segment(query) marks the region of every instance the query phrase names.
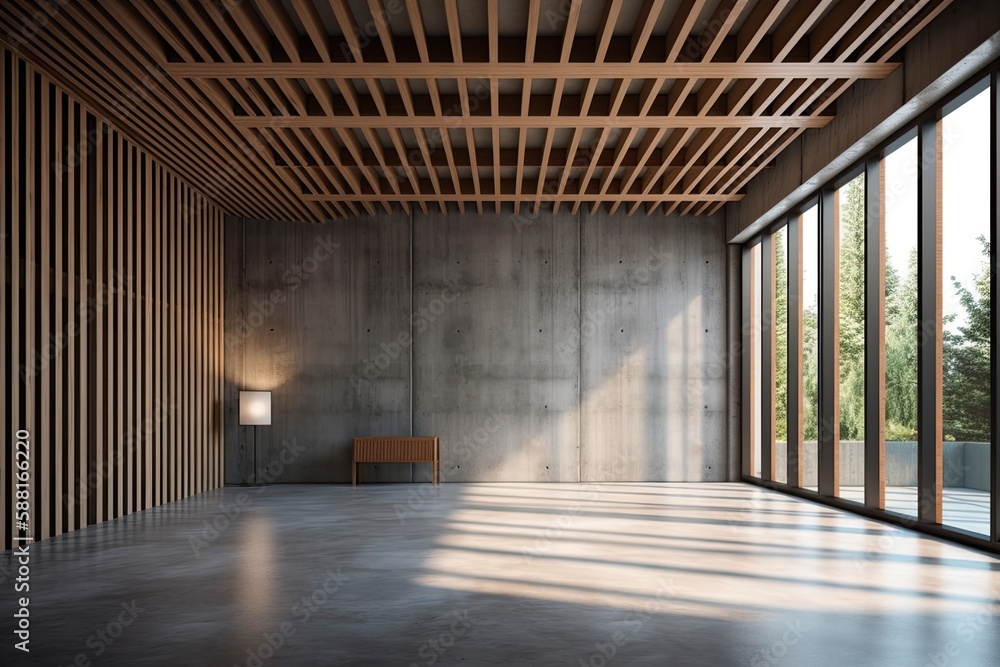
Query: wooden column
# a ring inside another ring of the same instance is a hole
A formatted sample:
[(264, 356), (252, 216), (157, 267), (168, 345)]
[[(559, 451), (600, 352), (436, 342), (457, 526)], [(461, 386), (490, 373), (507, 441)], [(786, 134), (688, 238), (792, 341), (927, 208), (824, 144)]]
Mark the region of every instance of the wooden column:
[(760, 394), (761, 479), (772, 482), (775, 477), (775, 423), (776, 419), (775, 398), (775, 361), (774, 356), (776, 340), (775, 321), (775, 256), (773, 232), (764, 233), (761, 243), (761, 265), (760, 278), (761, 282), (760, 327), (761, 352), (760, 379), (756, 387)]
[(865, 505), (870, 508), (884, 509), (885, 503), (885, 236), (884, 208), (885, 178), (881, 159), (873, 158), (866, 164), (865, 187), (865, 366), (865, 428), (864, 465)]

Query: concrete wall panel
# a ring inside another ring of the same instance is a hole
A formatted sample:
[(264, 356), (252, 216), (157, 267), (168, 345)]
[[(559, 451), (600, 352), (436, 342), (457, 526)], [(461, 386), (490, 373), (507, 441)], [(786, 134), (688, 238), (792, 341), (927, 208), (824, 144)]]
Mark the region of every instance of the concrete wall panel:
[[(409, 329), (409, 218), (404, 214), (317, 225), (231, 220), (226, 230), (233, 235), (227, 259), (227, 344), (226, 373), (232, 399), (240, 388), (272, 390), (272, 426), (257, 427), (257, 470), (270, 465), (276, 482), (350, 482), (351, 445), (355, 435), (409, 434), (409, 346), (390, 354), (384, 349)], [(243, 469), (227, 466), (227, 483), (243, 483), (252, 472), (254, 430), (227, 419), (227, 451), (245, 451)], [(363, 473), (369, 481), (410, 480), (409, 466), (366, 466)]]
[(454, 214), (416, 215), (414, 240), (415, 364), (414, 363), (416, 433), (442, 437), (442, 477), (448, 481), (577, 481), (579, 476), (577, 399), (579, 383), (578, 234), (577, 217), (542, 214), (531, 220), (506, 213), (469, 216)]
[(677, 218), (667, 221), (658, 216), (608, 217), (602, 213), (583, 220), (582, 250), (583, 335), (582, 340), (582, 403), (581, 464), (583, 481), (683, 481), (722, 480), (727, 478), (726, 434), (727, 410), (726, 254), (722, 219)]
[[(653, 216), (469, 214), (415, 213), (412, 219), (402, 214), (319, 225), (233, 220), (228, 222), (226, 267), (227, 397), (227, 483), (241, 483), (253, 477), (253, 430), (235, 423), (235, 400), (239, 388), (273, 390), (274, 424), (257, 429), (257, 468), (271, 464), (278, 482), (348, 482), (351, 440), (356, 435), (409, 435), (440, 435), (444, 481), (572, 481), (583, 480), (727, 480), (727, 405), (726, 256), (723, 218), (668, 218)], [(410, 481), (409, 465), (365, 466), (361, 481)], [(413, 469), (416, 480), (429, 479), (428, 465)]]

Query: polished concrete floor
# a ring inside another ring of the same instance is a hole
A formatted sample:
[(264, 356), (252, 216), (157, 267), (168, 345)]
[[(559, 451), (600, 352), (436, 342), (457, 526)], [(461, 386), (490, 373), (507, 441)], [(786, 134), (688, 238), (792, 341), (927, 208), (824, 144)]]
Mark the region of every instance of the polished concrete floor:
[[(359, 486), (280, 486), (222, 489), (34, 545), (31, 552), (31, 658), (12, 652), (12, 581), (3, 582), (0, 664), (56, 665), (467, 665), (712, 665), (892, 666), (997, 665), (1000, 660), (1000, 561), (985, 554), (748, 485), (736, 484), (504, 484)], [(12, 567), (9, 551), (0, 564)]]

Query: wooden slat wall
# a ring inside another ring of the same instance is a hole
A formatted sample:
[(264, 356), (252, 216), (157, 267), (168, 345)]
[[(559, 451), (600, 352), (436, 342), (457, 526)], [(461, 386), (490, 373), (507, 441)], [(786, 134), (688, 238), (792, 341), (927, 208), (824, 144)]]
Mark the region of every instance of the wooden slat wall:
[[(10, 186), (0, 190), (2, 286), (0, 304), (6, 318), (0, 330), (3, 384), (2, 430), (7, 435), (24, 428), (31, 433), (31, 537), (43, 539), (222, 485), (222, 212), (108, 123), (6, 48), (0, 48), (0, 179)], [(0, 525), (7, 550), (21, 534), (14, 522), (14, 445), (5, 446), (0, 479)]]

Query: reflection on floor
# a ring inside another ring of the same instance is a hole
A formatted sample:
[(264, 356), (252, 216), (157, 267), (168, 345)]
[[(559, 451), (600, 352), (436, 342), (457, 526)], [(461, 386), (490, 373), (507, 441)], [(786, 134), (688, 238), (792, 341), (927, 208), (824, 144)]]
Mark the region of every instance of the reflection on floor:
[[(0, 664), (227, 665), (638, 665), (766, 665), (851, 666), (994, 665), (1000, 652), (1000, 562), (988, 555), (856, 516), (744, 484), (504, 484), (271, 487), (257, 490), (227, 487), (31, 546), (31, 661), (12, 653), (12, 614), (0, 615)], [(0, 564), (16, 570), (16, 559), (7, 551)]]
[[(942, 508), (943, 518), (942, 523), (949, 527), (957, 528), (988, 537), (990, 532), (990, 492), (962, 487), (948, 487), (943, 490)], [(916, 487), (887, 487), (885, 494), (885, 509), (909, 517), (917, 517), (918, 500)], [(841, 498), (864, 503), (864, 487), (841, 487)]]

